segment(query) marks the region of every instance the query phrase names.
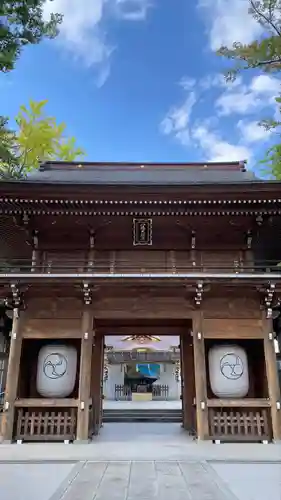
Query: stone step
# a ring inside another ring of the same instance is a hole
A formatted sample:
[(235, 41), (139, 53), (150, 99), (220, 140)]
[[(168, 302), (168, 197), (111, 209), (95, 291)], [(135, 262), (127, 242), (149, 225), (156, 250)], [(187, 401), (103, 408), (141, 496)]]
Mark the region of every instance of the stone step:
[(182, 422), (182, 410), (178, 409), (112, 409), (105, 409), (103, 412), (103, 421), (106, 422), (172, 422)]

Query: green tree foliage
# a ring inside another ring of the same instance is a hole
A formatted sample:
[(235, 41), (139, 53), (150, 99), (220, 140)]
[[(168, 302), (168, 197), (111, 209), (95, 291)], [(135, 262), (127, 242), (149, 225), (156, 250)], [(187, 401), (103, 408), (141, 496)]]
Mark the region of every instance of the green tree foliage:
[[(261, 26), (261, 38), (247, 45), (236, 41), (231, 48), (224, 46), (219, 49), (218, 54), (234, 61), (234, 66), (226, 73), (226, 79), (232, 81), (242, 71), (250, 69), (258, 70), (263, 73), (275, 73), (279, 74), (281, 71), (281, 0), (249, 0), (249, 12), (253, 17)], [(266, 172), (275, 178), (281, 179), (281, 145), (278, 141), (277, 144), (270, 148), (267, 152), (266, 157), (262, 162), (266, 167)], [(281, 137), (281, 121), (270, 118), (259, 121), (261, 126), (263, 126), (268, 130), (274, 130), (279, 142)], [(281, 110), (281, 91), (280, 95), (276, 97), (277, 109)]]
[(44, 37), (51, 38), (55, 37), (58, 33), (58, 27), (62, 20), (62, 16), (58, 14), (51, 14), (49, 19), (46, 23), (43, 18), (43, 8), (44, 0), (0, 0), (0, 71), (7, 72), (13, 69), (15, 62), (20, 54), (22, 49), (26, 45), (39, 43)]
[(241, 70), (257, 68), (266, 73), (273, 72), (280, 72), (281, 68), (281, 0), (249, 0), (249, 12), (261, 26), (263, 33), (259, 40), (254, 41), (247, 45), (243, 44), (238, 41), (233, 44), (232, 49), (224, 46), (219, 49), (218, 54), (228, 58), (236, 62), (233, 68), (227, 74), (227, 79), (233, 79)]
[(11, 149), (11, 145), (14, 139), (14, 134), (8, 127), (8, 118), (0, 116), (0, 158), (4, 161), (11, 161), (12, 157), (13, 157)]
[(12, 132), (7, 129), (7, 122), (4, 120), (0, 129), (0, 179), (18, 179), (25, 178), (28, 172), (38, 168), (42, 162), (50, 160), (73, 161), (84, 154), (83, 150), (76, 147), (76, 143), (75, 138), (65, 138), (64, 134), (66, 127), (65, 123), (57, 124), (55, 117), (50, 117), (45, 114), (45, 108), (47, 101), (45, 100), (40, 102), (30, 101), (29, 107), (21, 106), (16, 121), (18, 129), (16, 132)]

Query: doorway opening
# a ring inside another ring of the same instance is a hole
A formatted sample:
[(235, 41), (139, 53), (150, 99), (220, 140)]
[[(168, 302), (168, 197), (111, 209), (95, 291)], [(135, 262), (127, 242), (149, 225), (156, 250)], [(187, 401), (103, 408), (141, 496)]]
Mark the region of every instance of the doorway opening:
[(175, 427), (188, 430), (192, 434), (192, 417), (185, 418), (185, 412), (193, 413), (194, 407), (193, 360), (191, 356), (184, 368), (187, 375), (184, 391), (182, 372), (182, 345), (187, 344), (191, 347), (190, 352), (192, 352), (191, 332), (191, 321), (183, 320), (140, 320), (97, 321), (96, 328), (97, 335), (102, 335), (104, 340), (102, 393), (101, 404), (101, 435), (105, 436), (108, 432), (112, 432), (112, 425), (121, 424), (126, 424), (129, 433), (128, 425), (141, 431), (143, 424), (174, 424), (169, 428), (173, 433)]

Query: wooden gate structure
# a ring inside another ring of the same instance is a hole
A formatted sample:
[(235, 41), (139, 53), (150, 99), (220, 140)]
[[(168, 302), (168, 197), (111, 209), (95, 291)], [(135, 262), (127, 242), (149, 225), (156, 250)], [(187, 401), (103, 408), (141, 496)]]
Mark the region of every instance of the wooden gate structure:
[[(0, 334), (10, 342), (1, 433), (4, 442), (16, 440), (36, 441), (75, 440), (83, 443), (97, 433), (101, 424), (104, 334), (118, 330), (130, 334), (180, 335), (183, 413), (183, 425), (188, 431), (195, 423), (197, 440), (266, 441), (281, 439), (280, 391), (276, 367), (274, 311), (278, 311), (281, 288), (280, 262), (281, 258), (281, 215), (280, 183), (261, 181), (245, 170), (245, 165), (239, 162), (219, 164), (144, 164), (47, 163), (26, 180), (0, 182), (0, 298), (5, 317)], [(241, 345), (248, 354), (250, 385), (247, 397), (233, 399), (216, 397), (211, 388), (207, 355), (212, 347), (226, 342)], [(76, 379), (72, 393), (66, 397), (49, 398), (40, 396), (36, 384), (38, 354), (41, 347), (51, 342), (58, 342), (75, 347), (78, 354)]]

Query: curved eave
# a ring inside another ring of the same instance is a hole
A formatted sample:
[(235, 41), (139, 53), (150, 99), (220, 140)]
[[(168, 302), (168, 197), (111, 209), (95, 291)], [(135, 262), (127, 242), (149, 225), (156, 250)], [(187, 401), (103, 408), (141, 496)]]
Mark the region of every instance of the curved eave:
[(126, 184), (90, 184), (42, 183), (29, 181), (19, 182), (0, 182), (0, 209), (9, 200), (18, 202), (29, 201), (34, 204), (49, 203), (53, 200), (70, 204), (74, 202), (103, 203), (107, 201), (113, 201), (118, 203), (127, 202), (171, 200), (177, 201), (184, 200), (230, 200), (272, 200), (281, 201), (281, 181), (264, 181), (256, 180), (249, 182), (235, 182), (179, 184), (140, 184), (136, 185)]

